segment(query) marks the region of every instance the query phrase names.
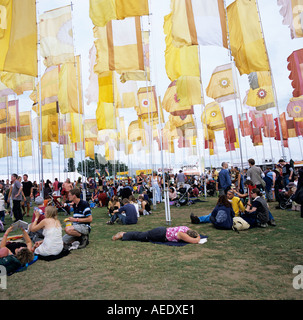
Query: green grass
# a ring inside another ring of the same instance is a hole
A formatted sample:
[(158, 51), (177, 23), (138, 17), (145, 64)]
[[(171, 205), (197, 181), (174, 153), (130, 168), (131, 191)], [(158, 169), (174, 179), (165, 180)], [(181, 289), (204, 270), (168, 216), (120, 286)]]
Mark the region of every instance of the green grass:
[[(110, 237), (119, 231), (146, 230), (159, 226), (166, 226), (164, 204), (157, 205), (151, 216), (141, 216), (137, 225), (122, 226), (117, 224), (113, 225), (106, 225), (108, 217), (104, 208), (93, 209), (92, 231), (90, 235), (90, 244), (84, 249), (72, 251), (68, 256), (52, 262), (38, 261), (29, 267), (28, 270), (8, 277), (7, 290), (0, 290), (0, 299), (48, 299), (53, 300), (80, 299), (125, 300), (148, 300), (225, 299), (254, 299), (258, 300), (281, 299), (301, 300), (303, 296), (302, 290), (295, 290), (291, 284), (295, 275), (292, 272), (294, 266), (302, 264), (303, 256), (302, 219), (299, 212), (274, 210), (275, 203), (271, 204), (271, 211), (277, 221), (277, 226), (264, 229), (258, 228), (240, 232), (217, 230), (210, 224), (191, 225), (189, 215), (191, 211), (198, 216), (208, 214), (215, 205), (217, 198), (208, 198), (206, 202), (178, 208), (171, 207), (172, 226), (187, 225), (208, 236), (208, 242), (202, 245), (187, 245), (183, 247), (173, 247), (149, 243), (112, 241)], [(7, 226), (11, 223), (11, 219), (6, 217)], [(61, 222), (65, 217), (60, 213)]]

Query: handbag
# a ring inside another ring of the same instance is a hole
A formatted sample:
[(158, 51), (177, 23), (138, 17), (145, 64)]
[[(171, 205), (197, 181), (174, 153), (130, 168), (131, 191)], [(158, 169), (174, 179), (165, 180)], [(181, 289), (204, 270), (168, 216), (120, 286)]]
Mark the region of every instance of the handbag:
[(235, 231), (239, 231), (237, 232), (241, 231), (246, 230), (250, 228), (250, 224), (242, 218), (240, 217), (234, 217), (233, 220), (233, 224), (232, 229)]

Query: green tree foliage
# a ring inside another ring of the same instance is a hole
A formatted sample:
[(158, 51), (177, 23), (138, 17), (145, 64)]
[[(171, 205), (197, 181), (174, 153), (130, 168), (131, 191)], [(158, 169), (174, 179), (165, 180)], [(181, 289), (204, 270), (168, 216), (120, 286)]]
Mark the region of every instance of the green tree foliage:
[(109, 175), (110, 176), (111, 176), (115, 173), (121, 171), (128, 171), (128, 166), (118, 160), (114, 162), (112, 161), (106, 161), (104, 157), (99, 154), (95, 153), (95, 160), (94, 160), (90, 158), (78, 163), (77, 170), (81, 174), (83, 170), (83, 176), (86, 176), (87, 178), (91, 177), (98, 176), (95, 172), (96, 168), (98, 170), (101, 176), (108, 176), (106, 169), (107, 168)]

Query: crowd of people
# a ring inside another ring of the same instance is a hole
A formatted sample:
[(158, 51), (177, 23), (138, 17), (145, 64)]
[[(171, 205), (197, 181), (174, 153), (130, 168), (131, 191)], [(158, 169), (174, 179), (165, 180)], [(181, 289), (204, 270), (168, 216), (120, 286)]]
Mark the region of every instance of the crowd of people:
[[(152, 214), (152, 204), (163, 202), (163, 183), (162, 176), (155, 173), (148, 176), (142, 172), (134, 179), (129, 177), (121, 181), (100, 177), (100, 179), (89, 178), (86, 183), (81, 183), (81, 178), (73, 182), (68, 178), (62, 183), (56, 178), (53, 183), (49, 180), (43, 183), (43, 187), (29, 181), (27, 173), (21, 177), (16, 174), (11, 174), (11, 181), (0, 181), (0, 224), (5, 225), (5, 213), (10, 211), (11, 217), (14, 221), (23, 220), (23, 216), (29, 216), (31, 204), (35, 203), (31, 222), (27, 230), (22, 230), (24, 241), (16, 245), (7, 242), (8, 236), (13, 230), (12, 225), (6, 229), (0, 245), (0, 264), (9, 265), (9, 270), (13, 270), (33, 260), (34, 255), (53, 257), (60, 256), (62, 252), (86, 247), (89, 242), (89, 235), (91, 231), (91, 223), (93, 219), (92, 210), (95, 206), (105, 207), (109, 218), (107, 225), (118, 223), (125, 225), (137, 224), (139, 217)], [(213, 191), (212, 195), (219, 197), (214, 209), (209, 214), (200, 216), (190, 215), (191, 224), (212, 223), (217, 229), (233, 229), (235, 217), (243, 219), (250, 228), (259, 227), (275, 226), (276, 222), (269, 209), (268, 202), (279, 201), (283, 195), (293, 196), (300, 205), (302, 196), (297, 192), (303, 188), (303, 169), (297, 170), (290, 164), (281, 159), (274, 168), (265, 170), (255, 165), (254, 159), (248, 159), (249, 168), (242, 170), (236, 167), (229, 168), (228, 163), (224, 162), (219, 170), (214, 168), (201, 176), (187, 176), (180, 170), (176, 175), (167, 175), (165, 180), (170, 202), (178, 201), (179, 195), (185, 193), (188, 198), (197, 198), (209, 194), (209, 190)], [(184, 241), (190, 243), (199, 243), (200, 239), (199, 234), (186, 226), (180, 226), (169, 228), (160, 227), (144, 232), (120, 232), (112, 237), (113, 240), (127, 240), (147, 241), (151, 240), (170, 241)], [(69, 217), (65, 219), (66, 225), (63, 229), (58, 216), (58, 208), (52, 201), (56, 197), (60, 198), (62, 207), (68, 208)], [(301, 205), (301, 218), (303, 214)]]

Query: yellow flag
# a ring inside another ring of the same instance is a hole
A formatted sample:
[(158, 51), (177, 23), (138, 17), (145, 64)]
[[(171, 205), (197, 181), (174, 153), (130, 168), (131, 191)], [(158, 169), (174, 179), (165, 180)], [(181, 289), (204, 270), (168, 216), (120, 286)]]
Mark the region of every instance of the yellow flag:
[(84, 133), (85, 141), (97, 141), (98, 134), (98, 130), (97, 123), (96, 119), (85, 119), (84, 122)]
[(1, 117), (3, 116), (5, 117), (1, 119), (7, 121), (0, 121), (0, 133), (15, 132), (16, 134), (16, 130), (18, 130), (20, 125), (19, 120), (19, 100), (10, 100), (12, 101), (8, 101), (8, 103), (5, 108), (6, 109), (2, 109), (3, 113), (2, 112), (0, 113)]
[(223, 109), (218, 102), (212, 102), (208, 104), (207, 104), (204, 109), (201, 118), (203, 125), (205, 125), (210, 129), (216, 131), (225, 129), (224, 113)]
[(70, 137), (71, 143), (83, 142), (84, 140), (83, 126), (82, 119), (82, 114), (74, 113), (70, 113), (71, 124), (71, 128)]
[[(180, 99), (178, 94), (177, 93), (177, 84), (176, 86), (177, 81), (173, 81), (169, 86), (167, 89), (163, 98), (162, 104), (164, 109), (168, 112), (175, 116), (179, 115), (193, 114), (194, 112), (192, 104), (191, 105), (189, 101), (189, 104), (183, 107), (180, 103), (181, 99)], [(184, 93), (182, 86), (180, 88), (182, 93), (180, 94), (183, 95)], [(188, 100), (188, 97), (187, 99), (186, 95), (184, 99)], [(186, 92), (185, 95), (187, 94)], [(201, 92), (200, 95), (201, 97)]]
[(40, 52), (42, 57), (44, 57), (44, 63), (46, 67), (57, 65), (67, 62), (74, 62), (74, 52), (73, 37), (72, 26), (71, 5), (67, 6), (48, 11), (43, 14), (39, 16), (40, 34)]
[(63, 145), (64, 153), (64, 157), (65, 159), (74, 158), (75, 156), (75, 149), (74, 144), (70, 142), (70, 138), (68, 136), (68, 143)]
[(108, 21), (112, 20), (123, 19), (127, 17), (140, 16), (149, 14), (148, 0), (90, 0), (89, 15), (94, 25), (102, 27), (105, 26)]
[(263, 37), (262, 34), (256, 2), (255, 0), (236, 0), (227, 7), (228, 27), (229, 27), (230, 45), (233, 57), (234, 57), (236, 65), (241, 75), (257, 71), (269, 71), (269, 64)]
[(46, 115), (51, 114), (58, 113), (58, 107), (57, 100), (58, 102), (59, 80), (59, 66), (53, 66), (46, 69), (42, 77), (40, 82), (35, 89), (30, 95), (30, 99), (34, 101), (33, 107), (32, 109), (40, 116), (40, 108), (39, 104), (40, 100), (40, 86), (41, 88), (41, 95), (42, 115)]
[(0, 73), (0, 79), (3, 84), (7, 87), (13, 90), (17, 95), (21, 95), (25, 91), (27, 91), (34, 90), (35, 86), (35, 78), (32, 76), (27, 75), (8, 72), (4, 72)]
[(173, 81), (177, 79), (181, 76), (193, 76), (200, 77), (200, 71), (198, 50), (198, 46), (186, 46), (179, 48), (175, 47), (172, 43), (172, 37), (171, 33), (172, 23), (172, 14), (164, 16), (164, 28), (166, 48), (165, 53), (165, 66), (167, 75), (170, 80)]
[(35, 0), (0, 0), (0, 71), (4, 71), (29, 75), (37, 78), (38, 71), (37, 56), (37, 37), (36, 14), (36, 7)]
[(99, 100), (105, 102), (109, 103), (113, 103), (114, 101), (113, 76), (113, 72), (111, 71), (106, 71), (108, 72), (104, 72), (98, 77), (99, 91)]
[(32, 140), (28, 140), (24, 141), (19, 141), (18, 145), (19, 151), (19, 157), (23, 157), (32, 156)]
[(156, 113), (158, 109), (157, 108), (157, 102), (156, 91), (154, 86), (150, 86), (152, 87), (143, 87), (138, 90), (138, 96), (139, 106), (134, 108), (137, 112), (137, 115), (140, 116), (148, 114)]
[(32, 138), (31, 116), (31, 115), (30, 111), (26, 111), (24, 112), (20, 112), (19, 115), (19, 124), (17, 133), (15, 132), (7, 132), (7, 136), (13, 139), (13, 140), (24, 141), (31, 140)]
[(108, 103), (101, 101), (99, 101), (97, 106), (96, 115), (98, 130), (111, 129), (116, 129), (116, 109), (113, 103)]
[(115, 159), (114, 156), (114, 147), (110, 145), (108, 144), (110, 143), (106, 143), (105, 146), (105, 159), (108, 161), (113, 161)]
[(144, 130), (143, 130), (141, 125), (140, 124), (139, 120), (134, 120), (129, 124), (128, 131), (128, 140), (132, 142), (139, 141), (144, 136), (143, 133)]
[(76, 63), (72, 63), (70, 62), (63, 64), (60, 70), (59, 77), (59, 88), (58, 97), (60, 112), (63, 114), (71, 112), (72, 113), (79, 113), (83, 114), (82, 94), (81, 73), (81, 67), (80, 56), (76, 56)]
[(199, 77), (191, 76), (182, 76), (177, 79), (176, 84), (177, 96), (180, 101), (179, 102), (180, 106), (186, 106), (191, 105), (204, 104), (203, 97), (202, 99), (201, 92), (201, 84), (200, 79)]
[(97, 52), (96, 57), (96, 63), (94, 67), (94, 72), (101, 74), (102, 72), (115, 70), (119, 73), (126, 71), (139, 70), (145, 70), (144, 65), (144, 60), (142, 38), (140, 19), (139, 17), (133, 17), (122, 20), (112, 20), (104, 27), (94, 27), (94, 36), (96, 39), (95, 44)]
[(90, 0), (89, 15), (92, 21), (95, 26), (104, 27), (107, 23), (108, 21), (116, 19), (116, 15), (115, 0)]
[(173, 128), (174, 127), (175, 127), (181, 130), (190, 129), (190, 128), (194, 128), (195, 126), (194, 120), (192, 114), (190, 114), (182, 116), (174, 116), (170, 114), (169, 116), (169, 120), (171, 123)]
[(259, 111), (265, 110), (269, 108), (275, 107), (275, 103), (270, 72), (266, 71), (260, 71), (249, 74), (250, 89), (247, 95), (247, 98), (245, 102), (248, 106), (253, 106)]
[(177, 47), (185, 45), (214, 45), (228, 47), (227, 43), (226, 20), (223, 0), (202, 0), (204, 1), (196, 0), (174, 0), (171, 5), (172, 9), (172, 17), (173, 21), (172, 34), (174, 40), (173, 44)]
[(85, 157), (88, 157), (92, 159), (95, 159), (95, 155), (94, 148), (95, 142), (93, 141), (85, 141)]
[[(58, 114), (54, 114), (52, 115), (48, 115), (42, 116), (42, 141), (45, 142), (57, 142), (57, 144), (59, 140), (58, 133)], [(39, 140), (40, 138), (40, 122), (38, 118), (36, 118), (38, 123), (38, 128)]]
[(49, 142), (45, 142), (47, 143), (43, 143), (42, 148), (43, 152), (42, 150), (42, 155), (43, 159), (52, 159), (52, 150), (51, 143)]
[(5, 135), (7, 134), (0, 134), (0, 158), (12, 156), (12, 144), (11, 139), (10, 139)]
[(212, 74), (210, 81), (207, 88), (206, 87), (206, 92), (207, 96), (213, 98), (218, 102), (222, 102), (237, 98), (236, 97), (236, 94), (233, 81), (232, 68), (232, 64), (227, 64), (220, 66), (216, 67)]

